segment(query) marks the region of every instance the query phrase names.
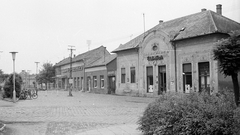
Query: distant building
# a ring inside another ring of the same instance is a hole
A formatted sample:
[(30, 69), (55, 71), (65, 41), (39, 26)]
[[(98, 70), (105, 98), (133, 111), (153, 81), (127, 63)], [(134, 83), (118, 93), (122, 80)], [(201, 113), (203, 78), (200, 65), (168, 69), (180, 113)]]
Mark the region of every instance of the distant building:
[(36, 84), (36, 75), (35, 74), (31, 74), (28, 72), (24, 70), (22, 70), (19, 74), (21, 77), (23, 82), (22, 87), (23, 88), (27, 88), (25, 89), (31, 88), (35, 88)]
[(231, 87), (232, 85), (230, 77), (225, 78), (219, 71), (218, 66), (218, 61), (213, 60), (212, 51), (217, 41), (223, 38), (229, 37), (228, 33), (231, 31), (240, 29), (240, 24), (222, 15), (222, 10), (221, 5), (217, 5), (217, 12), (203, 9), (201, 12), (164, 22), (159, 20), (159, 24), (142, 34), (117, 48), (112, 52), (117, 54), (116, 94), (129, 95), (156, 96), (167, 91), (173, 91), (187, 93), (194, 91), (206, 91), (210, 93), (213, 93), (225, 87)]
[[(112, 68), (111, 70), (111, 64), (114, 59), (116, 60), (116, 55), (112, 56), (106, 49), (106, 48), (102, 46), (84, 53), (78, 55), (72, 58), (72, 86), (73, 90), (77, 90), (94, 92), (99, 93), (107, 93), (108, 89), (107, 90), (108, 85), (107, 80), (108, 75), (108, 71), (111, 71), (115, 73), (116, 69), (116, 66), (114, 72)], [(66, 58), (55, 65), (56, 75), (56, 82), (57, 88), (68, 90), (71, 82), (69, 82), (70, 78), (70, 58)]]

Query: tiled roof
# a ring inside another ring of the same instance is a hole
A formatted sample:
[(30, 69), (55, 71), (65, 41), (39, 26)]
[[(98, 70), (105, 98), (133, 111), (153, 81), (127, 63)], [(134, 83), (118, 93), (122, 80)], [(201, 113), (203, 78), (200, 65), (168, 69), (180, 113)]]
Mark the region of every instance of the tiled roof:
[(90, 64), (86, 67), (88, 68), (99, 66), (103, 66), (106, 65), (116, 58), (118, 56), (116, 54), (112, 54), (107, 56), (105, 57), (106, 58), (102, 57), (96, 61), (91, 64)]
[[(85, 64), (88, 65), (94, 62), (103, 56), (100, 55), (101, 52), (102, 54), (104, 50), (105, 52), (105, 54), (108, 55), (110, 54), (106, 49), (104, 46), (101, 46), (97, 48), (86, 52), (78, 55), (72, 58), (72, 61), (73, 63), (78, 61), (85, 60)], [(70, 63), (70, 57), (66, 58), (54, 65), (56, 66), (60, 66), (65, 65)]]
[[(240, 24), (230, 19), (216, 13), (210, 10), (206, 10), (208, 11), (205, 11), (186, 16), (172, 20), (160, 23), (151, 29), (142, 34), (123, 45), (121, 45), (116, 49), (111, 52), (116, 52), (125, 50), (130, 49), (137, 48), (140, 42), (142, 42), (144, 35), (148, 35), (150, 33), (154, 31), (160, 30), (167, 34), (170, 38), (170, 40), (176, 41), (179, 40), (195, 37), (202, 35), (217, 33), (229, 33), (230, 31), (240, 29)], [(181, 33), (174, 38), (174, 37), (182, 28), (186, 28)]]

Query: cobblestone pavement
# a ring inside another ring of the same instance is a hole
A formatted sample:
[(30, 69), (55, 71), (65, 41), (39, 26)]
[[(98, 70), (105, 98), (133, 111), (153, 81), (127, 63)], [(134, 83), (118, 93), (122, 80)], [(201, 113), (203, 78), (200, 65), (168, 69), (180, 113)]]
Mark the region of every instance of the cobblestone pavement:
[[(7, 101), (0, 101), (0, 120), (6, 123), (11, 126), (16, 127), (16, 133), (20, 129), (21, 125), (29, 128), (29, 134), (45, 134), (49, 135), (56, 134), (74, 134), (88, 130), (101, 127), (106, 127), (114, 125), (131, 124), (136, 124), (137, 120), (144, 110), (148, 103), (152, 102), (154, 98), (133, 97), (125, 96), (108, 95), (102, 94), (85, 93), (73, 91), (73, 97), (68, 97), (68, 91), (61, 91), (54, 90), (50, 91), (40, 91), (38, 99), (28, 100), (21, 100), (16, 103), (4, 103)], [(27, 134), (26, 132), (22, 134)]]

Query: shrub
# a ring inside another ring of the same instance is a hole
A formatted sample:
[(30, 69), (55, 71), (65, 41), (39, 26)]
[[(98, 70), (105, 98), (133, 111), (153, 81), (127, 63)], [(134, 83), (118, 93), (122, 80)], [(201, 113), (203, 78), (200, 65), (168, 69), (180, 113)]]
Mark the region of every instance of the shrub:
[(192, 93), (188, 94), (174, 93), (167, 93), (161, 96), (154, 102), (149, 104), (144, 112), (142, 117), (139, 118), (138, 124), (140, 125), (138, 129), (142, 130), (146, 135), (153, 135), (151, 134), (164, 135), (207, 135), (236, 135), (240, 134), (240, 109), (235, 106), (233, 93), (225, 92), (214, 95), (210, 95), (205, 93)]
[[(4, 85), (4, 97), (11, 98), (13, 97), (13, 74), (11, 74), (7, 79)], [(20, 75), (16, 74), (15, 77), (15, 85), (16, 97), (19, 97), (21, 89), (22, 79)]]

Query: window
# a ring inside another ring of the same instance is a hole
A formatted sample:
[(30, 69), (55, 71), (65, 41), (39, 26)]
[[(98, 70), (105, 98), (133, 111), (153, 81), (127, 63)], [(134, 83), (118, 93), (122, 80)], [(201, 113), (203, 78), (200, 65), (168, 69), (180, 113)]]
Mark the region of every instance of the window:
[(199, 92), (203, 92), (204, 91), (210, 94), (210, 73), (209, 66), (209, 62), (203, 62), (198, 64), (199, 72)]
[(125, 83), (125, 79), (126, 75), (125, 68), (121, 68), (121, 83)]
[(147, 67), (147, 92), (153, 92), (153, 67), (151, 66), (152, 67)]
[(130, 69), (131, 75), (131, 83), (135, 83), (135, 67), (131, 67)]
[(95, 76), (93, 76), (93, 87), (96, 88), (97, 88), (97, 77)]
[(188, 64), (183, 64), (183, 92), (185, 93), (189, 93), (191, 89), (192, 85), (192, 70), (191, 63), (186, 63)]
[(104, 76), (102, 74), (100, 77), (100, 87), (103, 88), (104, 88)]

